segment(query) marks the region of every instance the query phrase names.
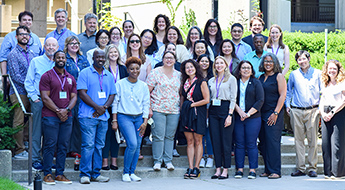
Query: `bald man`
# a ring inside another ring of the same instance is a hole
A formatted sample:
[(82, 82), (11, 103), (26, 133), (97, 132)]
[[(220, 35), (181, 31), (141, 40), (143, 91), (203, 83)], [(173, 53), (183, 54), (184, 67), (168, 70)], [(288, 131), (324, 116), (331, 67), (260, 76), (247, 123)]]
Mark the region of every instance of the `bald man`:
[(42, 161), (40, 153), (41, 147), (41, 136), (42, 132), (41, 127), (41, 114), (43, 105), (41, 99), (39, 88), (39, 83), (42, 75), (46, 72), (54, 67), (54, 63), (53, 59), (54, 53), (58, 50), (59, 46), (57, 41), (54, 37), (50, 37), (45, 41), (44, 46), (45, 54), (41, 56), (34, 58), (30, 63), (26, 77), (24, 83), (25, 88), (27, 92), (27, 95), (30, 101), (31, 106), (31, 110), (33, 114), (33, 122), (32, 145), (32, 160), (33, 164), (32, 165), (34, 169), (38, 170), (42, 170)]

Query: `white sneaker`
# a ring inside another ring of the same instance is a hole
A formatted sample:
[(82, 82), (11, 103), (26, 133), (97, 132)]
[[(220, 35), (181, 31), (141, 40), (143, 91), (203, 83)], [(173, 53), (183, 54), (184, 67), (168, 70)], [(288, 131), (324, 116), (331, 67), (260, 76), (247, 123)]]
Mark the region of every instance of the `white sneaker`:
[(105, 176), (100, 175), (96, 178), (91, 178), (91, 181), (100, 182), (107, 182), (111, 179), (109, 177), (105, 177)]
[(88, 176), (84, 176), (80, 178), (80, 183), (83, 184), (90, 184), (90, 178)]
[(156, 171), (160, 171), (161, 169), (161, 164), (160, 163), (156, 163), (153, 167), (153, 170)]
[(206, 168), (212, 168), (213, 166), (214, 159), (213, 161), (213, 159), (209, 157), (208, 159), (207, 157)]
[(131, 182), (131, 178), (130, 178), (129, 174), (123, 174), (122, 177), (122, 181), (125, 182)]
[(204, 158), (202, 158), (199, 165), (200, 168), (204, 168), (206, 163)]
[(173, 157), (180, 157), (180, 155), (176, 149), (173, 149)]
[(135, 175), (136, 174), (131, 174), (130, 177), (131, 180), (136, 182), (141, 181), (141, 178)]
[(14, 158), (17, 159), (28, 159), (28, 152), (26, 151), (22, 151), (24, 152), (15, 155)]
[(169, 171), (173, 171), (174, 169), (174, 167), (172, 163), (170, 162), (166, 164), (166, 167)]

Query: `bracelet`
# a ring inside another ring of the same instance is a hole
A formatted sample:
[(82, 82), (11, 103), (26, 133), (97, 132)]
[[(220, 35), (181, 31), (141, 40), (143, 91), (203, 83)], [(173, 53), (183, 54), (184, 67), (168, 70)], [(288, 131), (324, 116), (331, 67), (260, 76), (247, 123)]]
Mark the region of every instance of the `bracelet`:
[(246, 115), (249, 117), (251, 116), (249, 112), (248, 111)]
[(112, 120), (111, 124), (114, 124), (112, 123), (117, 122), (117, 119), (113, 119), (115, 120)]
[(228, 115), (232, 117), (234, 115), (230, 113)]

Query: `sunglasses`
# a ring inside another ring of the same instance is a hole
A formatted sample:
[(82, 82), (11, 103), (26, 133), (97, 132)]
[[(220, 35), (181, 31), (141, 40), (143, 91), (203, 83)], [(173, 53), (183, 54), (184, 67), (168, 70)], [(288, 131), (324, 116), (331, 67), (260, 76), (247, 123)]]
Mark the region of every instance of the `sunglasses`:
[(128, 42), (133, 43), (140, 43), (140, 40), (131, 40)]

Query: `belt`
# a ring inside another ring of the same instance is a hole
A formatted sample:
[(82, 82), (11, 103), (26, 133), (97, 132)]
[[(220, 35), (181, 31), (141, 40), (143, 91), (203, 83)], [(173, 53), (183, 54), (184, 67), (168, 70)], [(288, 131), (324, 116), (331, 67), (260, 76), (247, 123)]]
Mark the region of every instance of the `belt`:
[(306, 107), (296, 107), (291, 105), (291, 108), (294, 108), (302, 110), (307, 110), (315, 108), (319, 107), (317, 106), (319, 105), (315, 105)]

